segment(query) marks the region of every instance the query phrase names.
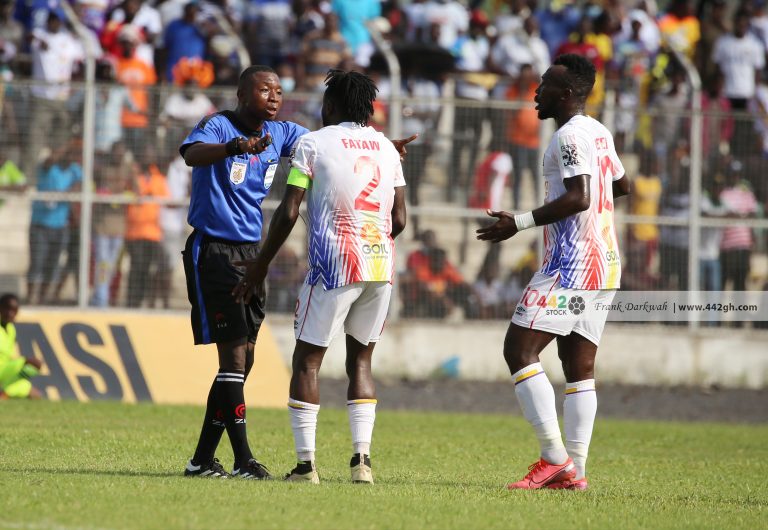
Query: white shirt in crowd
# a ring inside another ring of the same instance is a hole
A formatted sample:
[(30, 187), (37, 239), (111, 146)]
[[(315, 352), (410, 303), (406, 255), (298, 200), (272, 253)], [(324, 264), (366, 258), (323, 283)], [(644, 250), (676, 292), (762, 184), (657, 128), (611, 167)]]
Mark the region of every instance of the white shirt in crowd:
[(469, 15), (466, 7), (455, 1), (445, 1), (439, 2), (433, 1), (427, 3), (425, 9), (425, 18), (429, 24), (438, 24), (440, 27), (440, 34), (438, 44), (445, 49), (451, 49), (455, 43), (459, 34), (468, 31), (469, 25)]
[(765, 52), (764, 48), (757, 38), (748, 33), (744, 37), (739, 38), (732, 34), (723, 35), (716, 41), (713, 53), (713, 60), (720, 68), (724, 75), (725, 81), (724, 92), (727, 98), (736, 98), (751, 99), (755, 94), (755, 72), (765, 67)]
[(529, 36), (523, 32), (503, 36), (496, 43), (491, 52), (491, 57), (494, 63), (503, 69), (505, 73), (513, 77), (519, 76), (521, 65), (528, 64), (532, 65), (538, 75), (542, 76), (551, 64), (549, 50), (545, 42), (539, 37), (535, 35)]
[(45, 99), (62, 101), (68, 99), (70, 95), (70, 84), (75, 65), (84, 60), (85, 56), (82, 46), (69, 32), (62, 30), (55, 33), (50, 33), (43, 29), (34, 29), (33, 33), (32, 49), (33, 67), (33, 79), (48, 82), (47, 86), (33, 86), (31, 91), (34, 96)]
[(187, 99), (180, 92), (175, 92), (169, 96), (165, 104), (162, 112), (162, 116), (179, 122), (188, 127), (194, 127), (200, 120), (200, 116), (205, 116), (216, 111), (215, 107), (211, 101), (204, 93), (200, 92), (196, 93), (192, 99)]
[[(167, 183), (171, 199), (176, 200), (185, 200), (189, 197), (192, 172), (192, 168), (187, 165), (182, 157), (178, 156), (170, 163), (167, 173)], [(187, 229), (186, 217), (187, 213), (186, 208), (180, 207), (162, 207), (160, 214), (160, 222), (163, 232), (166, 237), (170, 237), (179, 236), (185, 234)]]

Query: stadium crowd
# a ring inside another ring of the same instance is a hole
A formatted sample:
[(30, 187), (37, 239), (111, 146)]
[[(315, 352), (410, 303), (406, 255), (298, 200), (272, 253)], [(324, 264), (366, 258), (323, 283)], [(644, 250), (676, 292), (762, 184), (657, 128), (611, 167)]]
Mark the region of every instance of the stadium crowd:
[[(90, 34), (88, 45), (98, 51), (95, 179), (98, 193), (186, 199), (190, 175), (175, 151), (181, 140), (201, 117), (230, 103), (205, 88), (236, 85), (243, 47), (251, 63), (271, 65), (279, 73), (286, 99), (281, 118), (316, 127), (318, 102), (292, 101), (291, 92), (318, 93), (328, 68), (363, 68), (378, 80), (380, 95), (375, 121), (381, 128), (388, 121), (386, 63), (376, 50), (365, 22), (376, 19), (402, 64), (404, 94), (417, 99), (403, 110), (403, 135), (420, 132), (404, 163), (410, 203), (419, 205), (429, 159), (437, 151), (441, 96), (457, 97), (449, 149), (443, 163), (445, 201), (477, 208), (497, 208), (507, 192), (514, 208), (520, 207), (524, 177), (535, 179), (539, 161), (539, 122), (530, 104), (541, 74), (558, 53), (578, 53), (591, 59), (599, 71), (589, 110), (613, 126), (618, 151), (639, 160), (630, 209), (637, 215), (684, 217), (696, 206), (705, 216), (748, 217), (761, 215), (768, 196), (764, 175), (768, 151), (768, 14), (765, 0), (668, 0), (536, 1), (514, 0), (217, 0), (71, 0), (70, 5)], [(70, 140), (81, 130), (82, 91), (73, 82), (83, 79), (84, 45), (68, 23), (60, 0), (0, 0), (0, 190), (22, 189), (29, 184), (41, 191), (75, 191), (81, 178), (79, 155)], [(122, 254), (130, 257), (128, 306), (168, 304), (171, 271), (186, 232), (184, 210), (150, 203), (98, 205), (95, 213), (93, 305), (115, 303)], [(401, 288), (405, 300), (427, 300), (424, 290), (438, 277), (434, 304), (408, 306), (414, 315), (441, 318), (458, 305), (468, 317), (484, 318), (506, 314), (519, 269), (505, 277), (495, 256), (486, 256), (475, 281), (465, 281), (415, 217), (410, 223), (424, 248), (413, 255)], [(77, 269), (77, 208), (68, 204), (37, 201), (32, 209), (28, 301), (56, 302), (67, 273)], [(630, 225), (624, 244), (627, 286), (642, 288), (687, 288), (688, 228), (641, 223)], [(749, 228), (705, 229), (702, 239), (702, 289), (746, 289), (751, 255), (760, 242)], [(697, 68), (704, 87), (704, 203), (692, 206), (688, 197), (689, 139), (691, 92), (680, 54)], [(499, 99), (519, 102), (520, 110), (495, 112), (482, 104)], [(301, 259), (285, 252), (286, 267), (301, 269)], [(278, 279), (287, 286), (301, 274), (289, 269)], [(272, 302), (293, 310), (290, 296)], [(33, 80), (28, 92), (17, 82)], [(484, 143), (486, 127), (492, 131), (490, 142)]]

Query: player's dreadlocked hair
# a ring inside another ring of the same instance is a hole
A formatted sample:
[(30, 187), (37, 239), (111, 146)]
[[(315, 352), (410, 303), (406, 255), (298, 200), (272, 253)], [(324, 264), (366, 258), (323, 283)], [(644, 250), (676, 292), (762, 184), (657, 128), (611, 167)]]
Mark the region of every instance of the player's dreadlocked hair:
[(324, 94), (343, 109), (347, 119), (365, 127), (374, 112), (373, 106), (378, 90), (374, 82), (367, 76), (361, 73), (353, 71), (346, 72), (341, 70), (333, 69), (328, 72), (325, 82), (327, 88)]
[(18, 302), (18, 298), (15, 294), (9, 293), (4, 293), (0, 298), (0, 307), (2, 307), (6, 306), (9, 302), (14, 301)]
[(563, 65), (567, 70), (565, 81), (572, 90), (576, 96), (582, 99), (586, 99), (594, 86), (596, 73), (595, 67), (591, 61), (583, 56), (572, 54), (564, 54), (557, 57), (553, 63), (555, 65)]

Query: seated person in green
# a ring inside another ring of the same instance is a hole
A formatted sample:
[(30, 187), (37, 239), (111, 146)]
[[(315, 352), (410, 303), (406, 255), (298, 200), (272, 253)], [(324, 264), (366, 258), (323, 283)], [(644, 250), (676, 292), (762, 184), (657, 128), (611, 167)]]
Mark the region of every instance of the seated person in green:
[(16, 338), (16, 330), (14, 324), (19, 308), (18, 298), (12, 294), (3, 294), (0, 298), (0, 399), (17, 398), (27, 398), (38, 399), (42, 397), (40, 391), (32, 387), (30, 379), (38, 374), (43, 362), (35, 358), (25, 358), (18, 355), (15, 348)]

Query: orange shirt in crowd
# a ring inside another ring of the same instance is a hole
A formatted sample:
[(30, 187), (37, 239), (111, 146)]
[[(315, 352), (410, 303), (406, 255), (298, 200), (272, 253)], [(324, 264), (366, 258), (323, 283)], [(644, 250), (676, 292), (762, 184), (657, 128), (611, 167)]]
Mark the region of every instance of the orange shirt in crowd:
[[(160, 225), (160, 215), (161, 207), (158, 203), (140, 203), (128, 205), (126, 213), (127, 221), (125, 240), (130, 241), (141, 240), (162, 241), (163, 237), (162, 229)], [(165, 177), (154, 164), (150, 169), (148, 175), (141, 174), (137, 178), (137, 190), (140, 197), (169, 197), (170, 194)]]
[(124, 107), (122, 114), (122, 126), (129, 128), (143, 128), (148, 126), (149, 122), (148, 118), (149, 102), (148, 92), (144, 87), (156, 84), (157, 80), (154, 68), (135, 55), (131, 58), (119, 57), (116, 64), (116, 74), (118, 82), (128, 87), (130, 96), (136, 108), (136, 112)]
[[(539, 149), (539, 124), (538, 113), (532, 105), (513, 112), (507, 126), (507, 138), (510, 143), (532, 149)], [(506, 94), (507, 99), (511, 101), (520, 101), (528, 103), (532, 103), (534, 100), (537, 83), (531, 83), (522, 94), (516, 83), (510, 86)]]
[(442, 293), (450, 286), (464, 283), (463, 278), (458, 270), (446, 260), (442, 270), (436, 273), (431, 269), (428, 257), (427, 260), (420, 261), (412, 271), (416, 281), (425, 285), (431, 292)]

